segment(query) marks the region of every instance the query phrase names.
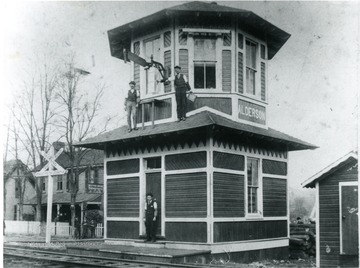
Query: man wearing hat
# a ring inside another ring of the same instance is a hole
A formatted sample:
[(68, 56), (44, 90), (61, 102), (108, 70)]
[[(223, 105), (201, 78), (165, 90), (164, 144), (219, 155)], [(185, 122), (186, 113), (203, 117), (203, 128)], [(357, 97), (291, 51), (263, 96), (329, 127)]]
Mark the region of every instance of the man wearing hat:
[[(130, 86), (130, 90), (128, 91), (128, 95), (125, 99), (125, 111), (127, 111), (128, 133), (129, 132), (133, 130), (137, 130), (136, 125), (136, 113), (138, 105), (139, 99), (139, 95), (136, 89), (135, 88), (136, 83), (132, 80), (129, 84)], [(132, 125), (132, 120), (133, 122), (133, 128)]]
[(174, 67), (175, 71), (175, 76), (167, 79), (169, 80), (167, 81), (174, 81), (175, 91), (176, 100), (177, 106), (177, 113), (178, 121), (182, 121), (181, 120), (185, 121), (186, 119), (187, 103), (186, 93), (191, 90), (187, 77), (181, 73), (181, 68), (180, 66), (176, 66)]

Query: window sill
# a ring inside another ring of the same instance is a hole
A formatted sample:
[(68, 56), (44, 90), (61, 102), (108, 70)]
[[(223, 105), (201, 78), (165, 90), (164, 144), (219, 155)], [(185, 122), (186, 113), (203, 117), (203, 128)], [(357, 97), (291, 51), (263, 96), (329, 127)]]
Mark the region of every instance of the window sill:
[(259, 214), (249, 214), (245, 216), (245, 219), (248, 220), (262, 220), (264, 219), (263, 215)]

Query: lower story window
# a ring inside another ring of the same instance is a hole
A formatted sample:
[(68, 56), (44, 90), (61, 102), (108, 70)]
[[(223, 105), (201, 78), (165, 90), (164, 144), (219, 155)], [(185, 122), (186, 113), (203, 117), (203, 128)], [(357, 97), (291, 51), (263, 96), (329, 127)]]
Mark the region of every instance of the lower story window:
[(212, 89), (216, 88), (216, 67), (215, 63), (203, 62), (199, 63), (195, 63), (194, 70), (194, 87), (200, 89)]
[(252, 158), (248, 158), (247, 161), (247, 197), (248, 205), (247, 212), (250, 214), (254, 214), (259, 212), (259, 159)]

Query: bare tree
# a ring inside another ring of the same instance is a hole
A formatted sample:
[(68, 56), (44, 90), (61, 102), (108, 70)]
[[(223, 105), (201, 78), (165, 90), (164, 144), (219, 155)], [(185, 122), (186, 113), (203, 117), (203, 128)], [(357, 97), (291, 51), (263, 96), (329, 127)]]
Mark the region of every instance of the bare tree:
[[(67, 65), (67, 69), (61, 80), (58, 91), (59, 104), (64, 107), (65, 110), (61, 113), (58, 123), (58, 127), (62, 132), (68, 147), (65, 152), (68, 156), (70, 161), (70, 165), (68, 177), (69, 183), (69, 189), (71, 196), (71, 223), (73, 227), (75, 224), (75, 211), (76, 199), (78, 188), (81, 161), (88, 151), (74, 146), (75, 143), (86, 139), (89, 135), (99, 131), (97, 128), (96, 119), (100, 106), (100, 102), (104, 89), (104, 85), (95, 86), (96, 91), (93, 97), (88, 96), (81, 85), (86, 75), (91, 74), (88, 72), (74, 67), (73, 60)], [(109, 120), (105, 120), (104, 129), (106, 129), (106, 126)]]
[[(34, 168), (35, 168), (44, 164), (44, 159), (40, 152), (43, 151), (48, 151), (50, 144), (49, 140), (53, 133), (52, 126), (52, 122), (56, 113), (56, 108), (54, 105), (54, 100), (55, 96), (54, 92), (57, 84), (57, 74), (56, 70), (52, 69), (45, 63), (36, 73), (32, 75), (30, 82), (25, 80), (20, 96), (17, 97), (15, 103), (15, 107), (12, 112), (12, 114), (19, 127), (19, 141), (24, 149), (29, 159), (28, 164)], [(35, 186), (37, 203), (36, 210), (36, 220), (41, 222), (41, 213), (42, 191), (43, 178), (36, 178)]]

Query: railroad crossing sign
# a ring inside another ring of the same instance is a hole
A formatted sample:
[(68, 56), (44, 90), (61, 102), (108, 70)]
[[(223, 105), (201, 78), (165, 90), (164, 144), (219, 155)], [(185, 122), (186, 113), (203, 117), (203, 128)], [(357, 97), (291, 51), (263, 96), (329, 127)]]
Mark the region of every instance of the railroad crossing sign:
[(52, 211), (53, 189), (53, 176), (66, 174), (68, 171), (63, 168), (55, 161), (58, 157), (63, 151), (61, 148), (54, 156), (54, 147), (52, 146), (47, 154), (43, 151), (40, 152), (43, 157), (48, 161), (46, 165), (38, 172), (34, 172), (33, 175), (36, 177), (43, 177), (48, 176), (47, 207), (47, 214), (46, 237), (46, 243), (51, 243), (51, 225)]

